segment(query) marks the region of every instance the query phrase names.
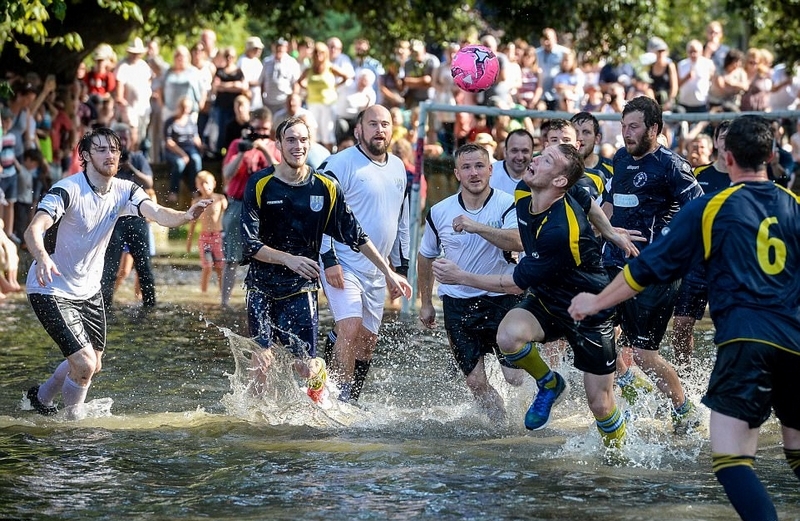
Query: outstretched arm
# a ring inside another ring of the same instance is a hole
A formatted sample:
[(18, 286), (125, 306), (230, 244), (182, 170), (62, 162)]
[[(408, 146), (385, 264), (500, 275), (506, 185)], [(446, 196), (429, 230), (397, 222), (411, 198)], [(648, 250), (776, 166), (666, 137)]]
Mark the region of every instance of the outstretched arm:
[(202, 214), (206, 207), (213, 203), (213, 199), (202, 199), (193, 204), (187, 211), (183, 212), (159, 205), (148, 199), (142, 202), (139, 209), (141, 215), (147, 219), (154, 221), (163, 226), (170, 227), (177, 227), (197, 219)]
[(394, 299), (404, 295), (407, 299), (411, 299), (412, 288), (406, 279), (392, 270), (385, 259), (384, 259), (370, 240), (359, 246), (359, 251), (367, 257), (385, 276), (389, 289), (391, 298)]
[(601, 311), (612, 307), (631, 298), (639, 292), (631, 287), (625, 279), (624, 275), (621, 271), (612, 281), (600, 294), (580, 293), (574, 297), (568, 310), (573, 319), (577, 321), (582, 320), (586, 317), (593, 315)]

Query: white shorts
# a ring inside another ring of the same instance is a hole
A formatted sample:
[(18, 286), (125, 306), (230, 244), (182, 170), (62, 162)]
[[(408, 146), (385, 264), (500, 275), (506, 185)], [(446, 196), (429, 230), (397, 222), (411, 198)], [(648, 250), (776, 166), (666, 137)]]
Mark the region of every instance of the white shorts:
[(382, 273), (374, 278), (344, 270), (344, 289), (335, 288), (329, 285), (325, 279), (324, 275), (321, 277), (324, 291), (331, 311), (335, 321), (351, 318), (361, 318), (363, 327), (377, 335), (382, 321), (386, 295), (385, 279)]

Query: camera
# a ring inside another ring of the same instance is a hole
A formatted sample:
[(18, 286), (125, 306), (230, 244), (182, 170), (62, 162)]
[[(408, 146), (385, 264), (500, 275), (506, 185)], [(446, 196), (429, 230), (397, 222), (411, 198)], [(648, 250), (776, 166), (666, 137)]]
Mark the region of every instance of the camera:
[(130, 152), (131, 151), (123, 149), (120, 155), (120, 163), (122, 164), (127, 163), (130, 159)]
[(242, 130), (242, 137), (237, 146), (239, 152), (244, 152), (252, 149), (254, 145), (253, 144), (254, 140), (265, 139), (269, 139), (271, 136), (257, 132), (251, 128)]

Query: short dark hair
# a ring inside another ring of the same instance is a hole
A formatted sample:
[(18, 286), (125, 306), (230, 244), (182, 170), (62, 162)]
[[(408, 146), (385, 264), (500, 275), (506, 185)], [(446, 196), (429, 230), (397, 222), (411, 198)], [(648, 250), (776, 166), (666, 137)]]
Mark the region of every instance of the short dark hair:
[(462, 145), (455, 150), (453, 156), (455, 161), (457, 162), (458, 158), (466, 154), (474, 152), (478, 152), (483, 155), (485, 160), (489, 161), (490, 159), (488, 150), (484, 147), (480, 145), (473, 143), (467, 143)]
[(304, 125), (308, 130), (310, 135), (311, 133), (307, 123), (304, 118), (298, 117), (290, 117), (280, 123), (277, 128), (275, 132), (275, 139), (280, 142), (282, 142), (286, 131), (290, 128), (297, 125)]
[(763, 117), (754, 115), (744, 115), (734, 119), (725, 138), (726, 149), (732, 154), (738, 166), (743, 169), (757, 171), (766, 169), (766, 165), (773, 153), (774, 137), (769, 120)]
[(93, 129), (85, 134), (80, 140), (78, 146), (78, 150), (81, 164), (84, 169), (86, 168), (87, 161), (83, 153), (91, 154), (91, 147), (95, 140), (105, 136), (110, 145), (120, 148), (120, 140), (118, 135), (111, 129), (107, 127), (99, 127)]
[(657, 128), (657, 133), (661, 134), (663, 127), (663, 118), (661, 108), (655, 100), (646, 96), (639, 96), (626, 103), (622, 113), (623, 118), (628, 114), (638, 111), (642, 113), (645, 125), (648, 129), (655, 125)]
[(267, 122), (272, 122), (273, 118), (273, 113), (269, 108), (265, 107), (262, 107), (255, 109), (250, 112), (250, 119), (254, 120), (258, 119)]
[(535, 142), (534, 136), (525, 128), (518, 128), (508, 133), (504, 142), (505, 149), (507, 149), (509, 141), (512, 136), (520, 135), (524, 135), (530, 140), (531, 144), (531, 148), (533, 149)]
[(581, 179), (584, 174), (585, 168), (584, 161), (577, 148), (572, 144), (560, 144), (555, 146), (557, 146), (560, 153), (565, 157), (566, 161), (565, 170), (564, 174), (568, 181), (567, 190), (573, 186)]
[(579, 125), (589, 121), (592, 123), (593, 129), (595, 134), (599, 135), (601, 134), (599, 122), (595, 116), (589, 112), (583, 111), (584, 112), (579, 112), (572, 116), (570, 120), (573, 126)]

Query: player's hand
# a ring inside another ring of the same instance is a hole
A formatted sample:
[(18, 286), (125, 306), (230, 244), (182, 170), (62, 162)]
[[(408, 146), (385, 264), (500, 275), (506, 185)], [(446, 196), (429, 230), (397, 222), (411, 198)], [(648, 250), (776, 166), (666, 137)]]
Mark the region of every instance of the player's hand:
[(580, 321), (587, 317), (595, 314), (599, 311), (594, 306), (598, 295), (583, 292), (573, 297), (568, 311), (573, 320)]
[(452, 225), (455, 232), (460, 233), (464, 232), (471, 233), (475, 233), (477, 224), (475, 221), (464, 215), (458, 215), (453, 221)]
[(436, 327), (436, 314), (434, 306), (431, 304), (423, 304), (420, 309), (419, 314), (419, 318), (422, 324), (427, 328), (431, 329)]
[(344, 284), (343, 271), (341, 265), (337, 264), (325, 269), (325, 278), (328, 284), (332, 287), (339, 289), (344, 289)]
[(285, 264), (290, 269), (304, 278), (308, 280), (313, 280), (319, 278), (321, 271), (319, 264), (313, 260), (303, 256), (295, 256), (291, 255), (288, 259)]
[(386, 277), (387, 284), (390, 294), (390, 298), (393, 300), (403, 296), (407, 299), (410, 299), (412, 294), (412, 288), (404, 276), (390, 271), (390, 276)]
[(53, 276), (61, 276), (60, 272), (53, 262), (51, 256), (46, 255), (41, 261), (36, 261), (36, 279), (41, 287), (45, 287), (53, 281)]
[(615, 227), (614, 230), (616, 233), (614, 237), (609, 239), (609, 240), (625, 252), (625, 257), (635, 257), (639, 255), (639, 251), (633, 242), (646, 242), (647, 240), (639, 230), (631, 230)]
[(454, 262), (448, 259), (438, 258), (432, 264), (432, 271), (436, 280), (442, 284), (460, 284), (460, 280), (463, 270)]
[(205, 209), (207, 207), (213, 203), (213, 199), (201, 199), (192, 205), (186, 212), (187, 218), (191, 221), (198, 219)]

